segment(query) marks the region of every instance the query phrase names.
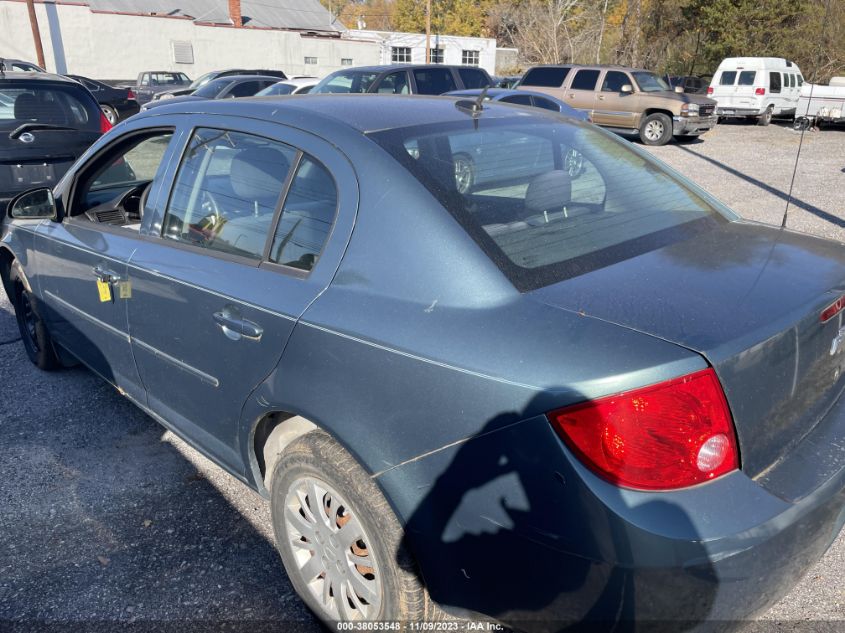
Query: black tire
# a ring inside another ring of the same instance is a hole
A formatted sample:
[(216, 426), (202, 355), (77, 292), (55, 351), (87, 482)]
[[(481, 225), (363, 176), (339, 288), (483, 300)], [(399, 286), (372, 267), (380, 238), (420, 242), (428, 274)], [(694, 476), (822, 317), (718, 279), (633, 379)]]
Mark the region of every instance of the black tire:
[(109, 122), (112, 126), (116, 125), (119, 121), (119, 115), (115, 109), (111, 106), (106, 104), (101, 104), (101, 109)]
[(470, 192), (475, 183), (475, 167), (474, 162), (468, 154), (464, 153), (459, 153), (454, 156), (455, 180), (456, 187), (459, 193), (464, 194)]
[(26, 352), (31, 361), (40, 369), (49, 371), (59, 367), (60, 363), (53, 346), (52, 340), (41, 315), (37, 301), (27, 289), (20, 274), (13, 267), (9, 281), (13, 291), (13, 302), (17, 321), (22, 341)]
[(773, 115), (773, 106), (769, 106), (764, 113), (760, 115), (757, 119), (757, 125), (762, 126), (768, 126), (771, 122)]
[(793, 123), (793, 129), (797, 131), (802, 131), (807, 130), (810, 126), (810, 122), (808, 118), (804, 117), (800, 117), (795, 119)]
[[(377, 486), (356, 461), (325, 432), (313, 431), (291, 443), (280, 456), (273, 472), (271, 488), (271, 511), (276, 544), (289, 578), (300, 597), (321, 620), (331, 626), (340, 619), (359, 619), (389, 621), (418, 621), (426, 618), (426, 604), (430, 604), (411, 557), (403, 543), (403, 531), (392, 510)], [(341, 536), (341, 528), (350, 527), (346, 536)], [(348, 597), (350, 588), (355, 590), (355, 599)], [(313, 505), (312, 497), (319, 497), (319, 505)], [(344, 601), (347, 608), (346, 613), (341, 611)]]
[(652, 113), (643, 119), (641, 123), (639, 133), (641, 141), (646, 145), (655, 146), (662, 146), (669, 142), (673, 137), (672, 120), (668, 115), (661, 113)]

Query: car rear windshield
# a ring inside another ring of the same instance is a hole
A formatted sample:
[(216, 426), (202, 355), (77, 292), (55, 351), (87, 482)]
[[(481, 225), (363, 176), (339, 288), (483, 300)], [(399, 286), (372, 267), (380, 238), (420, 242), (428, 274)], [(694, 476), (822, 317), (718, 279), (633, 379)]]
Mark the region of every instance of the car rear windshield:
[(678, 177), (669, 173), (642, 150), (632, 150), (629, 143), (590, 125), (537, 116), (527, 116), (459, 121), (448, 124), (426, 125), (375, 132), (369, 135), (416, 177), (457, 220), (519, 290), (526, 291), (581, 274), (696, 235), (734, 216)]
[(756, 71), (741, 71), (736, 85), (745, 86), (753, 86), (756, 76)]
[(366, 93), (374, 81), (379, 77), (379, 72), (357, 71), (350, 71), (337, 73), (330, 75), (318, 83), (311, 91), (311, 93)]
[(69, 83), (65, 85), (49, 84), (33, 81), (0, 82), (0, 130), (13, 130), (24, 124), (29, 123), (66, 128), (95, 131), (100, 129), (99, 110), (89, 93), (81, 86)]
[(733, 85), (736, 79), (737, 73), (736, 71), (723, 71), (720, 77), (719, 84), (722, 85)]

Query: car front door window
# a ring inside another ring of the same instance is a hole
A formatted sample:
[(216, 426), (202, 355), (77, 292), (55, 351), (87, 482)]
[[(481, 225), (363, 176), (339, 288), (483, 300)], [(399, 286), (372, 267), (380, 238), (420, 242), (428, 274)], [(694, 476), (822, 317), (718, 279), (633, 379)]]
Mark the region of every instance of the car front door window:
[(258, 260), (262, 257), (278, 203), (297, 153), (292, 147), (250, 134), (205, 128), (194, 131), (175, 181), (163, 224), (163, 236), (168, 239), (217, 252)]

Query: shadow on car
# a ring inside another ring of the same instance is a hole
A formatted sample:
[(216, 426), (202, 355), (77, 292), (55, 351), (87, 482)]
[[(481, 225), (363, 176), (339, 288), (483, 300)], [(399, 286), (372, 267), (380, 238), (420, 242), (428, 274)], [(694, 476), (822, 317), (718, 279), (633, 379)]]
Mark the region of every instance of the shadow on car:
[[(716, 591), (716, 576), (692, 520), (681, 507), (656, 498), (632, 508), (623, 490), (615, 486), (603, 486), (600, 501), (575, 473), (554, 465), (555, 434), (544, 415), (520, 421), (543, 407), (544, 395), (534, 398), (523, 411), (503, 413), (490, 421), (478, 435), (426, 459), (437, 460), (442, 471), (425, 494), (406, 524), (406, 539), (423, 552), (417, 555), (440, 562), (428, 568), (426, 582), (433, 599), (456, 616), (486, 611), (520, 630), (557, 631), (569, 627), (621, 631), (650, 626), (649, 630), (683, 631), (692, 629), (709, 618)], [(643, 518), (644, 525), (657, 516), (665, 533), (684, 540), (656, 539), (669, 546), (662, 555), (666, 566), (630, 569), (655, 553), (656, 542), (643, 531), (624, 529), (613, 511), (621, 508)], [(502, 577), (486, 577), (475, 569), (490, 569), (490, 558), (498, 561), (502, 576), (524, 576), (525, 583), (502, 582)], [(670, 577), (684, 577), (671, 595), (653, 590)], [(572, 508), (589, 508), (586, 515), (571, 516)], [(587, 557), (574, 552), (593, 552)]]

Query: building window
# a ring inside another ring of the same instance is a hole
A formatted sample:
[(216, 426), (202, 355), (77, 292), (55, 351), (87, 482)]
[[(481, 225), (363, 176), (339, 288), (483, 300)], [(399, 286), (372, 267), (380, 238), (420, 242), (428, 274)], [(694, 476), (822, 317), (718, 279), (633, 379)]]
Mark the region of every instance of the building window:
[(342, 58), (341, 61), (341, 65), (344, 66), (352, 66), (353, 64), (353, 59), (351, 58)]
[(393, 63), (411, 63), (411, 47), (392, 47), (391, 55), (391, 59)]
[(462, 64), (464, 65), (479, 66), (480, 62), (480, 52), (473, 50), (462, 50)]
[(442, 48), (431, 48), (430, 51), (430, 57), (431, 63), (440, 64), (444, 63), (444, 52)]
[(315, 65), (319, 62), (317, 62), (317, 57), (305, 57), (305, 64), (308, 65)]

